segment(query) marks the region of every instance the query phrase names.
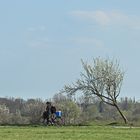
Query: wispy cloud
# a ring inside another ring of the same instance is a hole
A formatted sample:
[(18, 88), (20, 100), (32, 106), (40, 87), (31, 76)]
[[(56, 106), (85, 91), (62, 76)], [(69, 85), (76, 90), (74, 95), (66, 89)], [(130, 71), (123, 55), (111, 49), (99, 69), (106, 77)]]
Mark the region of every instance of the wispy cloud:
[(104, 43), (102, 41), (95, 38), (94, 38), (80, 37), (79, 38), (75, 38), (70, 40), (71, 42), (77, 45), (89, 47), (92, 47), (90, 46), (97, 48), (104, 48)]
[(49, 40), (47, 36), (47, 34), (46, 30), (47, 32), (46, 28), (47, 30), (46, 26), (42, 25), (37, 25), (39, 26), (34, 26), (27, 28), (26, 37), (27, 37), (27, 41), (26, 41), (28, 46), (33, 48), (37, 48), (48, 47), (48, 44)]
[(48, 38), (43, 38), (41, 39), (35, 40), (31, 40), (28, 42), (28, 46), (34, 48), (41, 48), (48, 47), (48, 42), (49, 44)]
[(71, 15), (79, 18), (85, 20), (94, 21), (101, 25), (105, 25), (109, 24), (110, 20), (109, 16), (104, 12), (102, 11), (73, 11), (69, 13), (71, 14)]
[(29, 26), (28, 31), (32, 32), (41, 31), (46, 31), (46, 27), (43, 25), (39, 25), (41, 26), (34, 27), (30, 27)]
[(131, 28), (138, 29), (140, 29), (140, 17), (133, 15), (128, 15), (121, 12), (115, 11), (109, 11), (111, 12), (99, 10), (97, 11), (83, 11), (77, 10), (79, 11), (74, 11), (70, 12), (70, 16), (71, 15), (74, 17), (78, 18), (82, 20), (91, 21), (89, 22), (94, 22), (101, 26), (118, 25), (122, 25), (127, 26)]

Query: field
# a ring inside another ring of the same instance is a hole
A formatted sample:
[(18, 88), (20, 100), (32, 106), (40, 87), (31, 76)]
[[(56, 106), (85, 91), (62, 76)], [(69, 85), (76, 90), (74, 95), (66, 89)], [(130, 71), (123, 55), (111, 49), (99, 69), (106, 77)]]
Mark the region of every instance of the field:
[(34, 126), (10, 126), (0, 126), (0, 140), (140, 140), (140, 128), (126, 128), (120, 127), (118, 128), (110, 126), (75, 126), (57, 127), (52, 127)]

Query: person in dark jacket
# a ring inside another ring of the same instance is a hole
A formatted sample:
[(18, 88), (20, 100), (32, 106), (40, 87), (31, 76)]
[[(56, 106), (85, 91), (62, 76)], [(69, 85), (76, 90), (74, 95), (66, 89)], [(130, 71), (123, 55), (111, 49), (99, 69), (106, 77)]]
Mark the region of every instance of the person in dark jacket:
[(47, 120), (47, 124), (49, 124), (50, 120), (51, 112), (51, 102), (46, 102), (46, 106), (47, 104), (46, 109), (43, 113), (43, 117), (44, 121)]
[(55, 123), (56, 115), (56, 107), (52, 105), (51, 106), (51, 119), (52, 123)]

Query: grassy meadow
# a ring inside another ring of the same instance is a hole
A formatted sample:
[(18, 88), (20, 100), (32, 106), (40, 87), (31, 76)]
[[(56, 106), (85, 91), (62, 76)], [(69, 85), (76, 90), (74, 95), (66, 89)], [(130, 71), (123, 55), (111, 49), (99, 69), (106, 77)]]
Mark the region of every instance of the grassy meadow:
[(118, 128), (110, 126), (71, 126), (59, 127), (55, 127), (33, 126), (1, 126), (0, 129), (0, 140), (140, 140), (140, 128)]

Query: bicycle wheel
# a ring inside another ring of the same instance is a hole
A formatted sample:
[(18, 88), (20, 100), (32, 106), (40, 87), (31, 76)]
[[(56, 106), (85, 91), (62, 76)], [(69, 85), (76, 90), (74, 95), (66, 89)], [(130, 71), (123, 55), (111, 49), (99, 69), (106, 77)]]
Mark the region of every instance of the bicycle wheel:
[(58, 126), (63, 126), (64, 124), (63, 118), (56, 118), (55, 121), (55, 125)]

